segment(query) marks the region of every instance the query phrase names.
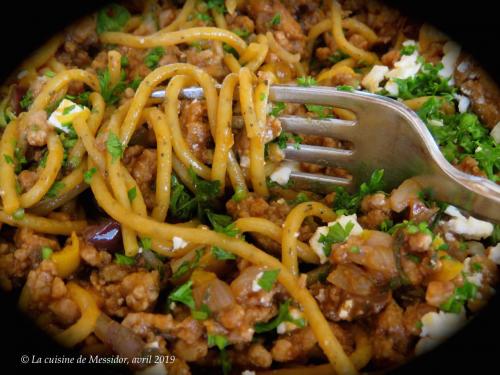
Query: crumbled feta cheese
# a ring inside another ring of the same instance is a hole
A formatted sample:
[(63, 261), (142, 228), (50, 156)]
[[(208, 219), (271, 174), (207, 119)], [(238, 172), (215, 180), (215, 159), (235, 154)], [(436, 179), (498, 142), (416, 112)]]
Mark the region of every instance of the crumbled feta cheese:
[(339, 217), (334, 221), (329, 223), (325, 226), (318, 227), (316, 231), (310, 239), (309, 242), (311, 249), (317, 254), (320, 259), (320, 263), (322, 264), (326, 262), (328, 258), (326, 256), (323, 249), (323, 244), (319, 242), (321, 235), (326, 235), (328, 232), (328, 227), (338, 223), (345, 228), (348, 222), (352, 222), (354, 225), (349, 235), (359, 235), (363, 232), (363, 228), (359, 224), (357, 221), (357, 217), (356, 213), (351, 215), (343, 215)]
[[(287, 322), (282, 322), (278, 325), (277, 329), (277, 333), (279, 334), (283, 334), (289, 332), (290, 332), (300, 327), (291, 322), (285, 321)], [(290, 308), (289, 310), (290, 316), (294, 319), (299, 319), (303, 318), (301, 311), (295, 308)]]
[(349, 316), (349, 314), (353, 306), (353, 301), (352, 299), (348, 299), (342, 304), (338, 313), (339, 318), (343, 319), (347, 319)]
[(420, 69), (422, 64), (418, 60), (418, 52), (416, 51), (410, 55), (405, 55), (401, 56), (400, 60), (394, 63), (394, 68), (385, 74), (385, 77), (389, 79), (384, 88), (392, 95), (397, 95), (399, 91), (398, 85), (394, 81), (395, 78), (402, 79), (406, 79), (415, 75)]
[(460, 45), (453, 41), (449, 41), (444, 44), (443, 49), (444, 55), (442, 59), (443, 68), (439, 71), (439, 75), (445, 78), (452, 77), (455, 68), (461, 49)]
[(292, 171), (297, 169), (296, 168), (296, 163), (286, 162), (284, 163), (283, 163), (276, 169), (274, 171), (270, 176), (270, 179), (275, 182), (281, 185), (286, 185), (288, 182)]
[(385, 79), (385, 75), (389, 70), (388, 66), (382, 65), (374, 65), (369, 73), (365, 75), (365, 76), (361, 82), (362, 86), (369, 90), (370, 92), (374, 93), (380, 90), (380, 83)]
[(48, 120), (49, 124), (66, 133), (70, 131), (65, 124), (70, 123), (74, 120), (77, 115), (81, 114), (87, 118), (90, 113), (89, 109), (83, 106), (77, 104), (67, 99), (63, 99), (59, 105), (54, 112), (53, 111)]
[(245, 168), (248, 168), (250, 165), (250, 160), (248, 156), (241, 156), (240, 161), (240, 165)]
[(258, 292), (263, 289), (261, 287), (258, 283), (258, 282), (263, 275), (263, 272), (259, 272), (256, 276), (252, 283), (252, 292)]
[(245, 370), (240, 374), (243, 375), (254, 375), (256, 374), (255, 371)]
[(168, 373), (163, 363), (159, 362), (157, 362), (157, 363), (142, 370), (137, 371), (133, 374), (138, 375), (168, 375)]
[(470, 104), (470, 100), (467, 96), (463, 95), (458, 95), (458, 94), (454, 96), (458, 101), (458, 109), (460, 113), (462, 113), (466, 112)]
[(497, 246), (491, 247), (490, 246), (489, 251), (488, 258), (498, 265), (500, 265), (500, 243), (499, 243), (495, 245)]
[(445, 213), (453, 218), (447, 222), (447, 227), (453, 232), (461, 235), (468, 239), (478, 240), (480, 239), (489, 237), (493, 232), (494, 226), (490, 223), (485, 221), (479, 220), (471, 216), (465, 218), (459, 211), (456, 207), (450, 205), (446, 208)]
[(470, 283), (474, 284), (479, 287), (483, 286), (482, 285), (483, 275), (481, 272), (476, 272), (472, 270), (471, 269), (471, 257), (468, 257), (464, 260), (463, 265), (463, 271), (465, 275), (465, 277)]
[(188, 245), (188, 241), (187, 243), (183, 238), (175, 236), (172, 239), (173, 245), (173, 249), (175, 250), (183, 248)]
[(499, 121), (491, 131), (490, 134), (493, 138), (497, 144), (500, 144), (500, 123)]
[(415, 351), (417, 355), (429, 350), (433, 348), (457, 331), (466, 323), (466, 318), (463, 310), (460, 314), (448, 313), (441, 311), (437, 313), (435, 312), (430, 312), (424, 315), (421, 320), (422, 323), (421, 338), (417, 344)]

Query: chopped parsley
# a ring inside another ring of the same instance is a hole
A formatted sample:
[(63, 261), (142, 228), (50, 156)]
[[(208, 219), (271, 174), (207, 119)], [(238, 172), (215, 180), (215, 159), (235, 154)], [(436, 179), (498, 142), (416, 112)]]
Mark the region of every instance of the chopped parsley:
[(464, 282), (462, 286), (456, 288), (452, 296), (440, 306), (440, 309), (446, 312), (457, 313), (457, 314), (461, 312), (464, 305), (467, 301), (475, 298), (477, 294), (477, 289), (478, 289), (476, 285), (468, 281), (464, 274)]
[(353, 246), (348, 250), (352, 253), (359, 254), (361, 250), (360, 251), (360, 247), (355, 245), (356, 246)]
[(163, 47), (157, 47), (152, 49), (151, 49), (146, 56), (144, 62), (147, 67), (152, 70), (156, 68), (161, 58), (165, 55), (165, 51)]
[(383, 190), (384, 183), (383, 178), (384, 170), (380, 169), (373, 172), (368, 182), (365, 182), (361, 184), (358, 192), (350, 195), (344, 187), (337, 187), (335, 190), (335, 198), (333, 205), (334, 210), (343, 210), (347, 214), (351, 214), (356, 213), (361, 203), (362, 199), (366, 196)]
[(243, 28), (239, 29), (234, 29), (231, 31), (240, 37), (244, 39), (246, 39), (251, 33), (246, 28)]
[(229, 343), (226, 337), (222, 335), (216, 335), (208, 334), (207, 340), (209, 345), (207, 346), (212, 347), (216, 346), (220, 351), (220, 360), (223, 372), (224, 375), (228, 375), (231, 370), (231, 363), (228, 356), (226, 349)]
[(305, 320), (302, 318), (297, 319), (292, 317), (289, 311), (290, 300), (288, 300), (280, 304), (278, 314), (274, 319), (266, 323), (257, 323), (254, 327), (256, 333), (262, 333), (270, 331), (277, 328), (282, 322), (290, 322), (294, 324), (300, 328), (304, 328), (306, 324)]
[(224, 0), (206, 0), (205, 2), (207, 6), (208, 9), (212, 9), (218, 13), (221, 14), (223, 14), (227, 12)]
[(221, 233), (231, 237), (234, 237), (239, 234), (239, 230), (232, 221), (232, 219), (229, 215), (216, 214), (207, 210), (206, 215), (215, 232)]
[(172, 175), (171, 180), (171, 194), (169, 211), (172, 216), (179, 219), (187, 219), (191, 217), (193, 213), (196, 208), (196, 202), (194, 198), (190, 195), (186, 188), (178, 179), (175, 175)]
[(106, 148), (108, 152), (112, 157), (112, 162), (114, 162), (122, 158), (124, 152), (122, 143), (121, 142), (117, 135), (112, 132), (109, 132), (106, 142)]
[(287, 201), (287, 204), (291, 206), (293, 206), (297, 205), (301, 203), (308, 202), (309, 200), (309, 198), (306, 193), (303, 192), (299, 192), (293, 200)]
[(394, 80), (398, 87), (398, 97), (404, 100), (425, 96), (441, 96), (453, 94), (456, 92), (456, 88), (455, 88), (449, 84), (449, 78), (444, 78), (438, 74), (443, 67), (442, 62), (435, 65), (431, 63), (424, 63), (419, 72), (415, 75), (405, 79), (396, 79)]
[(126, 266), (130, 266), (134, 265), (136, 261), (134, 257), (127, 256), (123, 254), (117, 253), (115, 253), (115, 263), (121, 265)]
[(231, 199), (236, 202), (239, 202), (246, 198), (247, 194), (247, 192), (246, 191), (242, 189), (237, 187)]
[(14, 165), (12, 164), (14, 164), (14, 160), (13, 159), (10, 155), (4, 154), (4, 159), (6, 163)]
[(327, 118), (332, 116), (331, 112), (332, 108), (331, 106), (327, 106), (312, 104), (305, 104), (306, 109), (310, 112), (316, 114), (314, 115), (320, 119)]
[(195, 15), (196, 19), (200, 20), (206, 23), (209, 23), (213, 21), (213, 19), (209, 14), (201, 12), (197, 12)]
[(19, 104), (23, 110), (27, 110), (31, 105), (34, 99), (33, 95), (31, 91), (32, 90), (28, 90), (24, 96), (22, 98), (19, 103)]
[(212, 254), (215, 258), (215, 259), (222, 260), (235, 260), (236, 258), (237, 257), (233, 254), (224, 250), (219, 247), (215, 246), (212, 246), (211, 250)]
[(52, 71), (50, 70), (46, 70), (48, 71), (45, 71), (44, 75), (49, 78), (53, 78), (56, 74)]
[(346, 54), (340, 50), (336, 50), (332, 55), (328, 57), (328, 61), (332, 64), (334, 65), (339, 62), (345, 59), (351, 57), (347, 54)]
[(269, 270), (263, 271), (263, 272), (262, 276), (258, 279), (257, 284), (264, 290), (268, 292), (270, 292), (272, 289), (278, 277), (280, 271), (281, 270), (278, 269), (274, 270)]
[(309, 87), (317, 84), (317, 82), (313, 77), (309, 76), (303, 76), (297, 78), (297, 84), (300, 86), (305, 87)]
[(417, 47), (415, 44), (407, 44), (409, 45), (405, 45), (401, 48), (400, 53), (401, 55), (405, 55), (407, 56), (411, 55), (416, 51)]
[(220, 190), (220, 182), (216, 180), (214, 181), (208, 181), (198, 177), (192, 168), (190, 168), (189, 173), (194, 185), (195, 191), (195, 195), (194, 200), (197, 208), (198, 216), (201, 219), (207, 208), (210, 208), (216, 204), (216, 200), (219, 194)]
[(120, 96), (127, 87), (127, 85), (125, 81), (126, 77), (126, 73), (123, 69), (122, 71), (120, 79), (114, 86), (111, 85), (111, 81), (109, 69), (107, 68), (97, 73), (98, 77), (101, 94), (107, 105), (112, 105), (118, 102), (120, 98)]
[(228, 44), (227, 43), (223, 43), (223, 50), (227, 53), (234, 55), (237, 58), (239, 58), (239, 55), (235, 48), (234, 48)]
[(137, 195), (137, 189), (135, 186), (133, 187), (127, 191), (128, 198), (131, 203), (136, 197)]
[(173, 301), (182, 303), (189, 307), (193, 311), (195, 308), (195, 304), (192, 293), (192, 281), (190, 280), (185, 283), (181, 285), (177, 288), (168, 296), (168, 300), (171, 302)]
[(152, 246), (152, 242), (151, 238), (147, 237), (142, 237), (140, 240), (141, 246), (143, 250), (150, 250)]
[(473, 157), (478, 163), (481, 169), (485, 171), (489, 179), (495, 182), (499, 181), (498, 173), (500, 172), (500, 148), (476, 115), (472, 113), (458, 113), (450, 115), (445, 114), (441, 109), (444, 99), (432, 97), (426, 101), (417, 113), (426, 124), (438, 144), (446, 159), (452, 163), (458, 164), (467, 156)]
[(53, 250), (49, 247), (44, 246), (41, 250), (42, 259), (46, 260), (50, 258), (53, 253)]
[(389, 219), (385, 219), (380, 225), (380, 230), (384, 232), (389, 232), (389, 231), (394, 225), (393, 221)]
[(84, 177), (84, 181), (88, 184), (90, 184), (93, 176), (97, 171), (96, 167), (92, 167), (92, 168), (86, 171), (83, 176)]
[(345, 91), (350, 92), (354, 91), (354, 88), (352, 86), (348, 85), (339, 85), (341, 86), (337, 86), (336, 89), (340, 91)]
[(97, 34), (99, 34), (110, 31), (121, 31), (130, 18), (131, 16), (128, 10), (122, 6), (117, 4), (113, 3), (102, 9), (98, 12), (96, 22), (96, 28)]
[(270, 23), (271, 26), (276, 26), (280, 24), (281, 22), (281, 15), (280, 13), (276, 13), (271, 20)]
[(52, 198), (56, 198), (59, 194), (61, 190), (65, 187), (65, 184), (64, 183), (60, 181), (56, 181), (51, 187), (46, 194), (47, 197)]
[(173, 274), (172, 277), (173, 280), (177, 280), (181, 278), (191, 271), (198, 267), (201, 258), (204, 252), (203, 249), (197, 249), (195, 252), (195, 256), (193, 260), (191, 261), (183, 261), (182, 263)]
[(192, 317), (196, 320), (205, 320), (209, 318), (211, 314), (211, 312), (209, 308), (206, 304), (202, 304), (199, 310), (192, 310), (191, 313)]
[(328, 227), (328, 231), (326, 235), (321, 234), (318, 242), (323, 243), (323, 251), (326, 256), (329, 256), (331, 252), (331, 248), (333, 244), (345, 242), (354, 227), (354, 223), (350, 221), (343, 227), (340, 223), (336, 223)]
[(291, 141), (291, 143), (295, 149), (300, 149), (300, 144), (301, 144), (303, 140), (300, 136), (292, 134), (293, 133), (284, 132), (282, 131), (278, 137), (271, 141), (272, 143), (276, 143), (281, 150), (286, 149), (288, 143)]
[(478, 272), (482, 271), (483, 267), (480, 263), (473, 263), (471, 266), (471, 267), (474, 272)]
[(270, 112), (270, 115), (274, 117), (278, 117), (281, 113), (286, 107), (285, 103), (281, 102), (275, 102)]

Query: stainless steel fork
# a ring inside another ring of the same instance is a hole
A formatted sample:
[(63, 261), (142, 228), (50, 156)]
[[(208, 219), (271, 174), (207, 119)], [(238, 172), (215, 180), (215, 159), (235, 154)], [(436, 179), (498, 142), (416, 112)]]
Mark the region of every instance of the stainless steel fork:
[[(352, 111), (356, 116), (355, 122), (337, 119), (313, 119), (296, 116), (283, 116), (279, 117), (284, 130), (288, 132), (315, 135), (350, 141), (354, 145), (352, 150), (348, 150), (308, 145), (301, 145), (298, 149), (289, 144), (285, 150), (285, 159), (346, 168), (353, 176), (352, 180), (322, 175), (293, 171), (291, 177), (295, 186), (301, 189), (324, 192), (332, 191), (334, 187), (340, 185), (352, 190), (358, 188), (361, 183), (368, 180), (372, 172), (377, 169), (384, 169), (384, 178), (388, 188), (394, 188), (407, 178), (414, 177), (421, 185), (432, 189), (436, 198), (462, 208), (474, 215), (500, 223), (500, 186), (486, 179), (461, 172), (450, 164), (443, 156), (428, 129), (415, 112), (396, 100), (381, 96), (359, 91), (342, 91), (332, 87), (302, 87), (286, 85), (275, 85), (270, 88), (269, 100), (276, 102), (311, 104), (339, 107)], [(200, 87), (185, 88), (181, 93), (184, 98), (198, 99), (203, 97), (203, 91)], [(153, 92), (152, 97), (160, 98), (164, 96), (163, 90)]]

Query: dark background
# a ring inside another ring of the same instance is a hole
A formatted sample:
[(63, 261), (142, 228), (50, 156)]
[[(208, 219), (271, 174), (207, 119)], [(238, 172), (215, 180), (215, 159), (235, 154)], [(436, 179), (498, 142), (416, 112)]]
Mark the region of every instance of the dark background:
[[(477, 58), (490, 73), (496, 81), (500, 82), (499, 44), (500, 38), (500, 23), (497, 10), (493, 7), (494, 1), (479, 0), (464, 2), (460, 1), (440, 0), (400, 1), (393, 0), (385, 2), (401, 9), (406, 15), (434, 24), (458, 41)], [(398, 369), (394, 374), (473, 374), (499, 374), (500, 340), (500, 296), (497, 296), (466, 328), (436, 350)], [(107, 2), (98, 0), (72, 0), (68, 2), (28, 2), (7, 0), (2, 3), (2, 17), (0, 23), (1, 52), (0, 79), (3, 80), (18, 64), (25, 57), (51, 35), (86, 12), (91, 12)], [(37, 372), (45, 370), (49, 373), (63, 373), (67, 374), (84, 373), (88, 374), (109, 373), (118, 373), (113, 367), (103, 365), (96, 367), (20, 365), (20, 356), (24, 354), (43, 356), (65, 353), (36, 330), (32, 324), (15, 310), (16, 301), (12, 296), (0, 295), (0, 320), (1, 354), (0, 367), (2, 374), (8, 368), (15, 369), (16, 374)]]

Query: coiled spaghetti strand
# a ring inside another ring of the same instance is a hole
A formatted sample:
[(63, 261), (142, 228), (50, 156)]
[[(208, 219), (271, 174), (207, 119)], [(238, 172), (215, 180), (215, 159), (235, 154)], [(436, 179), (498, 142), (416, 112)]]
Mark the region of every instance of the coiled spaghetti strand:
[(318, 202), (305, 202), (294, 207), (288, 215), (283, 226), (282, 249), (282, 261), (284, 266), (289, 270), (291, 274), (297, 276), (298, 272), (297, 245), (297, 239), (303, 220), (308, 216), (316, 216), (320, 218), (325, 222), (330, 222), (336, 219), (336, 215), (330, 208), (323, 204)]
[(8, 215), (12, 214), (21, 207), (21, 203), (16, 189), (17, 179), (15, 172), (15, 150), (18, 137), (18, 121), (15, 119), (8, 124), (3, 133), (0, 144), (0, 150), (1, 154), (0, 159), (0, 186), (2, 197), (3, 208)]
[(215, 139), (215, 148), (213, 160), (213, 165), (211, 171), (211, 180), (216, 180), (220, 181), (221, 194), (224, 190), (229, 152), (234, 143), (234, 139), (232, 129), (232, 116), (233, 112), (232, 108), (233, 104), (233, 95), (236, 85), (238, 82), (238, 75), (234, 73), (230, 73), (223, 81), (218, 104), (217, 121)]
[(21, 195), (20, 200), (21, 206), (25, 208), (31, 207), (40, 201), (44, 197), (56, 180), (62, 165), (64, 154), (64, 149), (57, 133), (54, 131), (49, 134), (47, 142), (48, 153), (45, 167), (42, 170), (36, 182), (28, 191)]
[(157, 163), (156, 186), (155, 198), (156, 202), (151, 215), (154, 219), (160, 222), (165, 221), (170, 202), (171, 182), (172, 160), (172, 146), (170, 130), (167, 121), (166, 117), (159, 109), (154, 108), (145, 110), (145, 116), (148, 122), (152, 127), (156, 137), (157, 151)]

